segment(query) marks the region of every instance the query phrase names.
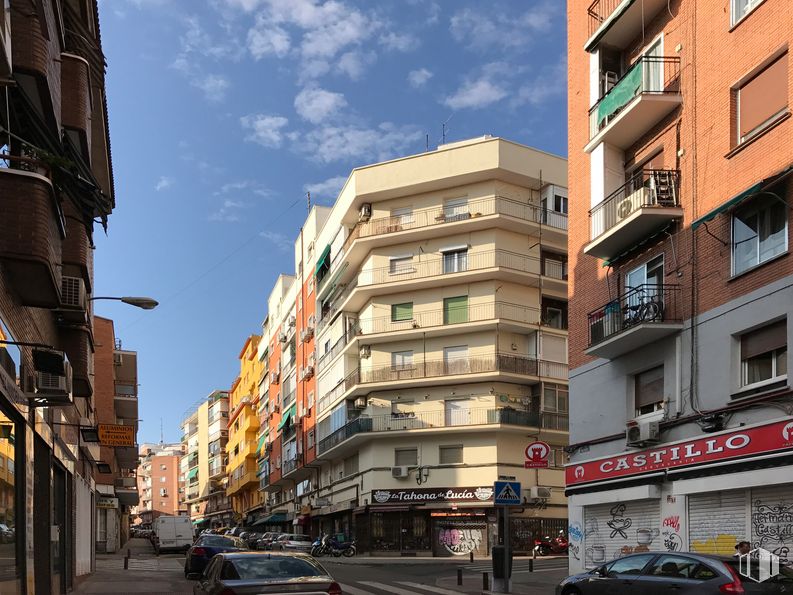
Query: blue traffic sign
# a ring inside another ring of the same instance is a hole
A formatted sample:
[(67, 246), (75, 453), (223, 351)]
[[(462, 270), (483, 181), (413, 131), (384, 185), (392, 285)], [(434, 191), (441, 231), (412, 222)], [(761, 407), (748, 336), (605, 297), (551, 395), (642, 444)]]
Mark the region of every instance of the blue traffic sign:
[(521, 486), (520, 482), (506, 481), (497, 481), (494, 483), (495, 505), (517, 505), (521, 504)]

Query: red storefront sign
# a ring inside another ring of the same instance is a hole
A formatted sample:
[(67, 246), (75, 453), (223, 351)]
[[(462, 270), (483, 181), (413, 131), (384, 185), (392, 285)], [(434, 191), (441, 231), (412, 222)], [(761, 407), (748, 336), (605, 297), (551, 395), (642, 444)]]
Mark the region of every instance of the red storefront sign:
[(548, 459), (550, 452), (550, 447), (545, 441), (535, 441), (528, 445), (525, 450), (525, 455), (526, 459), (524, 464), (525, 468), (546, 468), (550, 465)]
[(662, 470), (746, 457), (752, 455), (771, 453), (793, 448), (793, 418), (772, 423), (718, 434), (712, 434), (700, 439), (680, 441), (664, 445), (660, 447), (566, 466), (565, 472), (567, 486), (619, 478)]

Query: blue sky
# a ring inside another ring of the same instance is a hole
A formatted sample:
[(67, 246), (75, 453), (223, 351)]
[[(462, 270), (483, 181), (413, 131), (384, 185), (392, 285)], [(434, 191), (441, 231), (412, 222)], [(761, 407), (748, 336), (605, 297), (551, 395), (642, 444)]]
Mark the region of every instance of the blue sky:
[(306, 214), (305, 192), (310, 190), (314, 201), (330, 205), (352, 167), (425, 150), (427, 133), (431, 150), (441, 141), (442, 123), (447, 122), (448, 142), (489, 133), (560, 154), (566, 154), (565, 3), (560, 0), (473, 1), (391, 0), (100, 0), (101, 33), (108, 64), (107, 88), (117, 204), (106, 235), (96, 230), (95, 295), (148, 295), (162, 302), (157, 310), (146, 312), (115, 302), (96, 302), (96, 314), (113, 318), (124, 347), (139, 351), (141, 442), (159, 440), (161, 418), (166, 441), (177, 441), (183, 412), (215, 388), (229, 388), (238, 371), (237, 356), (248, 334), (260, 332), (268, 294), (278, 273), (293, 271), (292, 242)]

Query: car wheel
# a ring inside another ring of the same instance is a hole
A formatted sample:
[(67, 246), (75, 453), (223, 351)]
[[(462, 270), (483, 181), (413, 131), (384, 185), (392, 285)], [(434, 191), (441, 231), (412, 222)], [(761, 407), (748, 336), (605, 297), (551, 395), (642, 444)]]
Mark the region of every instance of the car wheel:
[(567, 587), (562, 591), (562, 595), (581, 595), (581, 591), (578, 588), (574, 587)]

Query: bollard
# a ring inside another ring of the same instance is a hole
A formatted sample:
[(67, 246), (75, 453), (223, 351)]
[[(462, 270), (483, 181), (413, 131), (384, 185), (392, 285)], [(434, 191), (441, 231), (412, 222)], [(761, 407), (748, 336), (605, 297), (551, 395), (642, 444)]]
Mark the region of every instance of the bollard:
[(489, 583), (489, 579), (488, 572), (483, 572), (483, 589), (484, 591), (488, 591), (490, 587)]
[(457, 585), (460, 586), (463, 584), (463, 580), (462, 569), (458, 567), (457, 572)]
[(128, 557), (124, 557), (124, 570), (128, 570), (129, 560), (129, 558)]
[(474, 556), (473, 549), (470, 553), (470, 563), (473, 563), (474, 561)]
[(529, 559), (529, 572), (533, 572), (533, 559)]

